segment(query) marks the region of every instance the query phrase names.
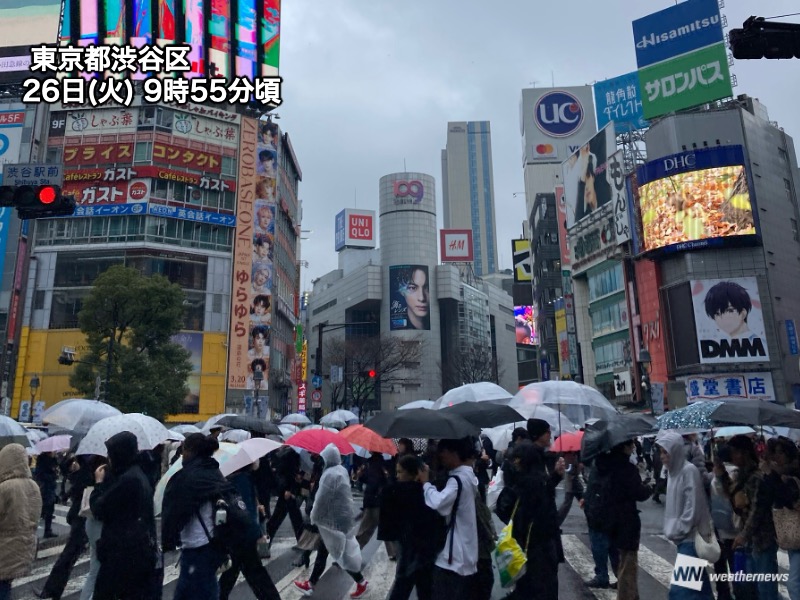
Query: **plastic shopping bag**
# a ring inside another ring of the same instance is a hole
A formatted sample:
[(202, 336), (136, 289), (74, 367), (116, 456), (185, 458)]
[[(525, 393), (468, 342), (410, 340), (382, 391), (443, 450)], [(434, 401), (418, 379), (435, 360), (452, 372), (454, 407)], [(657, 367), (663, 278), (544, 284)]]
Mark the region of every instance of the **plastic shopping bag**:
[(504, 527), (499, 536), (497, 544), (493, 552), (493, 557), (498, 569), (501, 584), (504, 589), (511, 586), (525, 574), (527, 566), (527, 559), (526, 554), (521, 547), (512, 534), (513, 526), (513, 519)]
[(493, 478), (489, 483), (487, 488), (486, 503), (490, 510), (494, 510), (499, 496), (504, 487), (504, 478), (502, 468), (499, 468)]

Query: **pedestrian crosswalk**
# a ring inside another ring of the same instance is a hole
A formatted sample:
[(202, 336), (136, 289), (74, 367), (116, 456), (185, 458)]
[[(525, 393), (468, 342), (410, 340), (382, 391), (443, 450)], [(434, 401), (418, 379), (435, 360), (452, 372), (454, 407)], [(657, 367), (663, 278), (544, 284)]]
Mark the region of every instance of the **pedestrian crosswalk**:
[[(589, 588), (584, 583), (594, 577), (594, 564), (589, 543), (588, 533), (574, 529), (561, 537), (566, 561), (559, 569), (559, 596), (566, 598), (581, 598), (601, 600), (616, 600), (616, 590)], [(642, 533), (638, 556), (638, 573), (640, 597), (656, 599), (666, 597), (676, 556), (676, 549), (664, 536)], [(279, 532), (272, 546), (272, 558), (266, 564), (283, 600), (298, 600), (303, 597), (293, 582), (308, 579), (311, 568), (295, 567), (291, 564), (299, 554), (292, 549), (296, 541), (285, 525)], [(383, 600), (388, 596), (393, 582), (396, 563), (389, 560), (384, 545), (374, 538), (363, 550), (364, 563), (363, 576), (370, 582), (366, 597), (370, 600)], [(66, 530), (53, 547), (40, 548), (31, 574), (13, 581), (12, 587), (14, 600), (34, 600), (34, 590), (41, 589), (64, 545)], [(350, 576), (329, 562), (327, 570), (317, 585), (313, 597), (317, 600), (338, 600), (348, 598), (354, 587), (354, 582)], [(88, 554), (84, 554), (78, 561), (62, 598), (66, 600), (78, 600), (88, 572), (89, 562)], [(165, 557), (164, 600), (171, 600), (179, 573), (178, 553), (170, 553)], [(231, 597), (235, 600), (251, 599), (253, 595), (241, 577)], [(786, 551), (779, 551), (778, 562), (781, 573), (788, 573), (789, 564)], [(785, 585), (780, 585), (779, 592), (783, 599), (790, 600)], [(494, 599), (499, 600), (508, 591), (497, 589)], [(63, 519), (66, 511), (58, 507), (57, 520)]]

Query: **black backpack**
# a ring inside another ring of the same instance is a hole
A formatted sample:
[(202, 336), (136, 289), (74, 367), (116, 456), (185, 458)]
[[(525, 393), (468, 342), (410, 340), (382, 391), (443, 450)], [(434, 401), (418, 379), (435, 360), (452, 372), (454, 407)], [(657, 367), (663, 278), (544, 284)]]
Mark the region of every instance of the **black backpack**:
[(610, 474), (605, 473), (601, 474), (595, 468), (591, 474), (584, 499), (584, 510), (588, 525), (592, 529), (599, 532), (610, 534), (615, 530), (616, 515), (614, 482)]
[[(434, 546), (437, 550), (437, 554), (444, 550), (447, 543), (447, 537), (450, 531), (455, 529), (454, 528), (462, 490), (462, 483), (459, 477), (451, 474), (448, 479), (452, 478), (456, 480), (458, 489), (456, 497), (449, 520), (437, 513), (436, 525), (432, 533), (433, 538), (435, 542)], [(450, 539), (448, 564), (452, 564), (453, 556), (454, 535)]]
[(198, 518), (205, 533), (211, 544), (223, 553), (232, 554), (239, 548), (255, 543), (259, 537), (257, 529), (242, 497), (234, 491), (229, 491), (214, 502), (212, 508), (212, 518), (216, 523), (216, 515), (218, 511), (223, 511), (225, 515), (224, 523), (214, 524), (213, 535), (210, 534), (198, 512)]

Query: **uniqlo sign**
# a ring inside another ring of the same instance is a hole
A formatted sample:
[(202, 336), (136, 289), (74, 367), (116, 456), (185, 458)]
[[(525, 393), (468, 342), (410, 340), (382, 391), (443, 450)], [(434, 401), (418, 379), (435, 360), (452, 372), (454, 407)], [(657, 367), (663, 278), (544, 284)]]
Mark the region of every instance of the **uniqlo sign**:
[(336, 216), (336, 251), (346, 248), (375, 248), (376, 244), (375, 237), (375, 211), (371, 211), (352, 209), (345, 209)]

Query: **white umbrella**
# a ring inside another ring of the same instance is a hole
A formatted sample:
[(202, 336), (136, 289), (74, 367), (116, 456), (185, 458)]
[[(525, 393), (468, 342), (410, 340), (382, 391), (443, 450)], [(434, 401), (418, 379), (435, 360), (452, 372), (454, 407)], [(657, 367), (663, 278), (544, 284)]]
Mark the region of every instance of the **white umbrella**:
[(172, 430), (167, 430), (167, 436), (168, 436), (166, 441), (181, 442), (185, 441), (185, 435), (179, 432)]
[[(224, 442), (220, 444), (220, 448), (215, 452), (214, 457), (218, 462), (223, 476), (227, 476), (244, 467), (251, 464), (268, 453), (282, 446), (284, 444), (263, 438), (254, 438), (238, 444)], [(182, 458), (179, 458), (170, 468), (159, 481), (154, 491), (155, 514), (160, 515), (162, 508), (164, 493), (168, 482), (182, 467)]]
[(63, 452), (70, 449), (72, 435), (57, 435), (52, 437), (47, 438), (36, 443), (34, 448), (37, 454), (45, 452)]
[(514, 396), (503, 388), (496, 384), (489, 382), (480, 382), (467, 384), (461, 386), (450, 390), (445, 394), (433, 403), (432, 408), (436, 410), (465, 402), (477, 402), (484, 401), (501, 402), (509, 400)]
[(341, 429), (353, 422), (358, 422), (358, 416), (348, 410), (340, 409), (331, 412), (324, 416), (320, 420), (320, 424), (335, 427), (341, 424)]
[(759, 428), (766, 437), (784, 437), (792, 440), (796, 442), (800, 441), (800, 430), (797, 429), (779, 426), (764, 426)]
[(135, 413), (109, 417), (98, 422), (91, 428), (79, 445), (76, 454), (81, 455), (89, 454), (94, 455), (107, 456), (105, 442), (114, 435), (123, 431), (128, 431), (136, 435), (139, 450), (150, 450), (169, 439), (169, 432), (158, 420), (141, 414)]
[(540, 404), (559, 410), (570, 419), (573, 423), (582, 424), (587, 420), (593, 418), (608, 420), (618, 413), (615, 407), (598, 391), (591, 387), (571, 381), (544, 381), (530, 384), (521, 389), (507, 405), (518, 410), (528, 405)]
[[(227, 416), (235, 416), (235, 413), (224, 413), (213, 416), (206, 421), (202, 428), (202, 433), (209, 433), (212, 427), (215, 426), (218, 421)], [(217, 426), (221, 428), (223, 426)]]
[(418, 408), (432, 409), (434, 402), (430, 400), (416, 400), (403, 405), (397, 408), (397, 410), (406, 410)]
[(118, 409), (101, 401), (89, 399), (68, 399), (59, 402), (45, 410), (42, 415), (43, 423), (72, 431), (81, 434), (86, 434), (94, 424), (105, 418), (123, 414)]
[(311, 420), (307, 416), (295, 413), (296, 414), (290, 414), (283, 418), (279, 423), (283, 424), (306, 425), (311, 424)]
[[(350, 443), (354, 449), (357, 456), (368, 459), (372, 456), (373, 453), (365, 448), (356, 444)], [(390, 460), (393, 458), (390, 454), (383, 453), (382, 456), (384, 460)]]
[(25, 447), (29, 447), (32, 445), (27, 434), (28, 430), (16, 421), (6, 416), (0, 415), (0, 448), (8, 444), (17, 443)]
[[(531, 409), (532, 416), (527, 418), (538, 418), (547, 421), (550, 425), (554, 438), (562, 434), (579, 430), (566, 416), (562, 415), (559, 422), (559, 412), (544, 406), (538, 406)], [(483, 434), (487, 435), (492, 442), (495, 451), (506, 450), (511, 440), (513, 430), (518, 427), (526, 428), (527, 422), (521, 422), (502, 425), (492, 428), (487, 428), (482, 430)]]
[(319, 424), (312, 424), (314, 425), (309, 425), (303, 428), (303, 430), (311, 430), (320, 429), (328, 431), (335, 433), (340, 433), (339, 430), (333, 427), (329, 427)]
[(184, 424), (185, 425), (180, 425), (170, 428), (170, 431), (176, 432), (181, 434), (185, 436), (195, 433), (203, 433), (201, 429), (194, 425)]
[(39, 441), (49, 438), (47, 432), (40, 429), (26, 429), (26, 434), (31, 443), (35, 445)]
[(220, 441), (236, 443), (243, 442), (252, 438), (250, 432), (240, 429), (233, 429), (228, 431), (223, 432), (220, 436)]
[(290, 437), (301, 430), (298, 426), (289, 424), (283, 424), (278, 426), (279, 430), (280, 429), (282, 437), (286, 438)]
[(748, 426), (729, 426), (727, 427), (722, 427), (714, 431), (714, 438), (723, 438), (732, 437), (736, 435), (747, 435), (757, 433), (754, 429)]

